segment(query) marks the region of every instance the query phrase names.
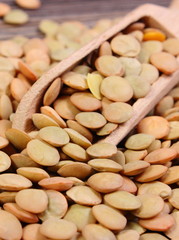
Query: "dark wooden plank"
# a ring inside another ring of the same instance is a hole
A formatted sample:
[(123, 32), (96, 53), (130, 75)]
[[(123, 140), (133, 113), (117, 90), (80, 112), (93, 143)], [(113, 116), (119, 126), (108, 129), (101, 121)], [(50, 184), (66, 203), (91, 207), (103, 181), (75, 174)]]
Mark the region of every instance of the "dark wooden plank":
[[(2, 20), (0, 20), (0, 39), (6, 39), (11, 37), (15, 35), (24, 35), (30, 37), (37, 36), (41, 36), (37, 28), (38, 24), (41, 19), (52, 19), (60, 22), (68, 20), (79, 20), (87, 24), (92, 25), (99, 19), (104, 18), (113, 18), (125, 15), (128, 12), (141, 4), (145, 4), (146, 2), (145, 0), (125, 0), (127, 1), (121, 0), (42, 0), (42, 7), (37, 10), (26, 10), (30, 17), (30, 22), (22, 26), (15, 26), (4, 24)], [(168, 6), (171, 0), (148, 0), (147, 2), (164, 6)], [(10, 4), (14, 8), (18, 8), (13, 0), (4, 0), (4, 2)], [(147, 8), (146, 11), (147, 14)]]

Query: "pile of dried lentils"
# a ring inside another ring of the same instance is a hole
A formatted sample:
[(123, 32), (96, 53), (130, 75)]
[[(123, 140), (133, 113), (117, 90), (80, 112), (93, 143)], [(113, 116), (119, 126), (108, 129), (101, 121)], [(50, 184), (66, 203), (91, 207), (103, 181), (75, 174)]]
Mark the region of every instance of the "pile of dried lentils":
[[(46, 36), (42, 39), (29, 39), (19, 36), (12, 39), (0, 42), (0, 152), (0, 239), (7, 240), (101, 240), (165, 240), (169, 239), (178, 240), (179, 232), (179, 168), (178, 164), (179, 148), (179, 85), (160, 101), (150, 115), (141, 120), (134, 131), (117, 147), (111, 144), (96, 141), (115, 130), (118, 126), (131, 118), (133, 114), (132, 105), (139, 99), (146, 96), (161, 74), (169, 75), (176, 71), (178, 67), (176, 57), (179, 53), (179, 40), (167, 37), (161, 30), (147, 27), (142, 21), (133, 24), (109, 41), (104, 42), (101, 46), (70, 71), (57, 78), (46, 91), (40, 111), (32, 116), (33, 122), (37, 130), (27, 133), (11, 128), (11, 122), (19, 102), (31, 86), (42, 74), (110, 26), (116, 22), (111, 20), (100, 20), (91, 30), (79, 22), (67, 22), (59, 24), (48, 20), (43, 20), (38, 27)], [(23, 1), (16, 1), (23, 8)]]

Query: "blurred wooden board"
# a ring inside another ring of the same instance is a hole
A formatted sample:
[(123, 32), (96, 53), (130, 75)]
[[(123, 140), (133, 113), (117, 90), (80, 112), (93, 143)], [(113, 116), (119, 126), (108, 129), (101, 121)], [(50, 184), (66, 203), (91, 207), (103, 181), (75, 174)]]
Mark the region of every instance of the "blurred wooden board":
[[(29, 37), (40, 36), (40, 32), (37, 29), (38, 23), (43, 19), (50, 19), (58, 21), (59, 23), (68, 20), (78, 20), (83, 22), (89, 25), (93, 25), (98, 19), (105, 18), (114, 18), (122, 16), (136, 7), (142, 4), (149, 3), (157, 4), (163, 6), (168, 6), (171, 0), (147, 0), (149, 1), (141, 0), (125, 0), (127, 1), (121, 0), (42, 0), (42, 7), (37, 10), (26, 10), (30, 17), (30, 22), (22, 26), (15, 26), (4, 24), (2, 20), (0, 20), (0, 39), (7, 39), (13, 36), (18, 35), (24, 35)], [(8, 3), (13, 8), (18, 8), (13, 0), (2, 0), (2, 2)]]

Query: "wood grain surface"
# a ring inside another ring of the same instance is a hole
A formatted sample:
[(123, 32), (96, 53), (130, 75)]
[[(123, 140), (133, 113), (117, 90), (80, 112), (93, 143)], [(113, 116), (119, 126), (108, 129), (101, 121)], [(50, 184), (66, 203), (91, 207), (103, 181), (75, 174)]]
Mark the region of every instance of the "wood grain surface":
[[(0, 39), (6, 39), (11, 37), (15, 35), (24, 35), (30, 37), (36, 36), (40, 36), (40, 33), (37, 28), (39, 22), (43, 19), (52, 19), (58, 21), (59, 23), (63, 21), (70, 20), (79, 20), (89, 25), (93, 25), (98, 19), (105, 18), (112, 18), (119, 17), (124, 15), (128, 12), (141, 4), (150, 3), (156, 4), (167, 7), (170, 3), (170, 0), (149, 0), (147, 1), (143, 0), (111, 0), (42, 0), (42, 7), (37, 10), (24, 10), (30, 15), (30, 22), (22, 26), (14, 26), (6, 24), (0, 19)], [(2, 2), (8, 3), (13, 9), (18, 8), (14, 0), (2, 0)]]

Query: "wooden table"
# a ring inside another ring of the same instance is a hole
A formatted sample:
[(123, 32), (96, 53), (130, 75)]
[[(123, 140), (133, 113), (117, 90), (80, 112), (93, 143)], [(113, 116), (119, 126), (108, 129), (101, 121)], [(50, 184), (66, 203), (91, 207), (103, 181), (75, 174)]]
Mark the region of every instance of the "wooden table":
[[(15, 26), (4, 24), (2, 20), (0, 20), (0, 39), (7, 39), (13, 36), (18, 35), (24, 35), (30, 37), (36, 36), (40, 36), (40, 32), (38, 32), (37, 27), (40, 20), (45, 19), (52, 19), (61, 22), (67, 20), (79, 20), (87, 24), (92, 25), (99, 19), (104, 18), (113, 18), (125, 15), (128, 12), (141, 4), (150, 3), (156, 4), (164, 6), (168, 6), (171, 0), (147, 0), (149, 1), (141, 0), (81, 0), (42, 0), (42, 7), (38, 10), (29, 10), (27, 11), (30, 16), (30, 22), (22, 26)], [(1, 1), (10, 4), (14, 8), (18, 8), (13, 0), (3, 0)]]

